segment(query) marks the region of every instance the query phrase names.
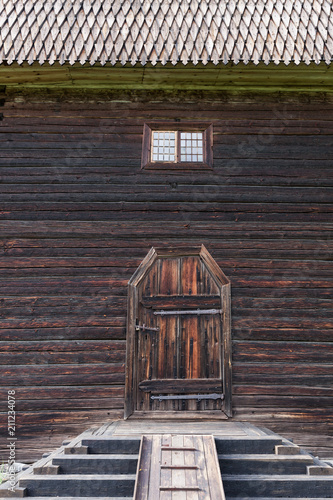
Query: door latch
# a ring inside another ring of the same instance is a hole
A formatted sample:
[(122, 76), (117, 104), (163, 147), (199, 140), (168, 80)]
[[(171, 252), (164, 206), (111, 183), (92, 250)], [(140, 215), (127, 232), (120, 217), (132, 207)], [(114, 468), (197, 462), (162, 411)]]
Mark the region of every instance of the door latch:
[(136, 328), (135, 326), (136, 331), (140, 331), (144, 332), (155, 331), (157, 332), (161, 329), (157, 327), (150, 327), (146, 325), (143, 323), (142, 325), (138, 324), (136, 324)]

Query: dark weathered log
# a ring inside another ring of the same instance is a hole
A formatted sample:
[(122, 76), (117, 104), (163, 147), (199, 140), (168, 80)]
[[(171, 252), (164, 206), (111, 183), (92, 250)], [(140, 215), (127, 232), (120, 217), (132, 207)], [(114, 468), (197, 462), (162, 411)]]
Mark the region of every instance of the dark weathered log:
[(283, 391), (282, 397), (287, 396), (307, 396), (316, 397), (325, 396), (329, 397), (333, 396), (333, 387), (314, 387), (303, 385), (305, 386), (294, 386), (285, 384), (275, 385), (262, 384), (260, 385), (233, 385), (233, 391), (235, 395), (264, 395), (271, 396), (269, 395), (280, 396)]
[(332, 375), (333, 364), (319, 363), (309, 363), (305, 360), (301, 363), (295, 363), (286, 360), (285, 363), (274, 362), (276, 363), (268, 362), (253, 361), (247, 362), (235, 362), (233, 365), (233, 373), (247, 375), (256, 374), (261, 375), (263, 381), (266, 377), (269, 374), (281, 376), (283, 375), (287, 377), (293, 375), (301, 376), (306, 375), (316, 376), (327, 375)]
[(94, 340), (97, 338), (101, 340), (125, 340), (126, 338), (125, 324), (122, 326), (110, 326), (104, 327), (92, 326), (76, 327), (72, 326), (60, 327), (32, 328), (23, 329), (21, 328), (0, 329), (0, 337), (2, 341), (9, 341), (13, 343), (17, 341), (35, 341), (37, 337), (40, 342), (47, 340), (55, 340), (66, 341), (79, 339), (82, 340)]
[(318, 342), (330, 342), (332, 338), (332, 329), (306, 329), (298, 326), (297, 328), (261, 328), (263, 329), (255, 328), (251, 329), (245, 328), (233, 328), (233, 340), (271, 341), (275, 340), (296, 342), (299, 341), (303, 342), (316, 340)]
[(233, 353), (235, 361), (255, 361), (260, 360), (264, 362), (273, 361), (277, 362), (282, 361), (286, 362), (293, 361), (298, 362), (329, 363), (333, 364), (333, 343), (325, 343), (281, 342), (248, 342), (236, 341), (233, 346)]
[[(110, 405), (110, 398), (123, 398), (124, 394), (124, 390), (123, 386), (109, 385), (102, 386), (100, 385), (92, 387), (92, 386), (87, 385), (85, 386), (69, 386), (65, 387), (59, 386), (45, 388), (40, 386), (36, 387), (20, 387), (17, 393), (18, 401), (29, 401), (35, 399), (41, 400), (70, 399), (76, 399), (76, 400), (88, 398), (92, 399), (95, 398), (99, 398), (105, 400), (103, 404), (107, 404)], [(4, 398), (8, 396), (8, 388), (0, 387), (0, 396)]]
[(125, 362), (125, 351), (111, 351), (106, 353), (90, 352), (88, 350), (85, 352), (76, 351), (64, 353), (49, 352), (45, 353), (44, 352), (14, 353), (0, 353), (0, 365), (9, 365), (16, 363), (21, 365), (38, 364), (61, 364), (76, 363), (80, 364), (91, 363), (102, 363)]
[[(240, 97), (231, 102), (217, 94), (199, 94), (189, 102), (157, 97), (154, 102), (133, 100), (128, 93), (112, 102), (112, 91), (98, 98), (48, 96), (47, 104), (35, 96), (27, 103), (9, 98), (1, 110), (5, 118), (0, 123), (0, 199), (0, 318), (1, 381), (0, 393), (5, 397), (9, 386), (17, 387), (20, 407), (20, 433), (48, 432), (48, 428), (77, 433), (92, 424), (124, 416), (121, 408), (124, 397), (127, 283), (151, 246), (183, 249), (204, 244), (232, 282), (234, 418), (252, 421), (291, 437), (295, 433), (305, 445), (317, 441), (317, 449), (328, 454), (333, 445), (325, 438), (332, 423), (330, 408), (332, 393), (332, 305), (333, 287), (331, 278), (332, 242), (332, 102), (316, 100), (306, 103), (288, 97), (288, 104), (274, 102), (265, 96), (246, 103)], [(201, 120), (214, 124), (214, 169), (210, 172), (175, 171), (140, 171), (143, 122), (169, 120), (177, 117), (190, 121)], [(193, 297), (179, 302), (182, 308), (193, 306)], [(145, 306), (155, 307), (153, 297), (144, 297)], [(173, 299), (166, 298), (163, 307), (173, 307)], [(36, 437), (35, 450), (46, 446)], [(170, 352), (166, 361), (173, 366)], [(215, 307), (211, 298), (205, 304)]]

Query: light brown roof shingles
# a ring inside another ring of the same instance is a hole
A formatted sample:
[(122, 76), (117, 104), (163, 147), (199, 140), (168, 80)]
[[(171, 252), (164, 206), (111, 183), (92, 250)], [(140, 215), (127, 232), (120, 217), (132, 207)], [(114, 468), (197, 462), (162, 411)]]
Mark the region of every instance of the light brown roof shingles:
[(15, 61), (21, 64), (25, 61), (52, 64), (56, 61), (62, 63), (117, 64), (173, 63), (212, 63), (216, 64), (260, 62), (279, 64), (321, 62), (331, 63), (333, 55), (333, 4), (331, 0), (128, 0), (0, 0), (0, 63), (6, 62), (10, 64)]

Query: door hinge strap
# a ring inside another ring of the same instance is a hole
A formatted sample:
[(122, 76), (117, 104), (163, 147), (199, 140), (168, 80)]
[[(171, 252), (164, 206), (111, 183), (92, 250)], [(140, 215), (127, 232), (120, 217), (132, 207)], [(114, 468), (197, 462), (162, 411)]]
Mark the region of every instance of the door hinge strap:
[(158, 311), (154, 311), (154, 315), (158, 315), (162, 316), (169, 315), (205, 315), (210, 314), (208, 315), (218, 314), (222, 314), (222, 309), (198, 309), (194, 310), (179, 310), (163, 311), (165, 310)]
[(219, 394), (213, 393), (215, 394), (201, 394), (179, 395), (167, 395), (151, 396), (152, 401), (153, 400), (157, 400), (161, 401), (166, 400), (195, 400), (199, 401), (204, 400), (215, 400), (219, 399), (223, 400), (224, 398), (224, 394)]

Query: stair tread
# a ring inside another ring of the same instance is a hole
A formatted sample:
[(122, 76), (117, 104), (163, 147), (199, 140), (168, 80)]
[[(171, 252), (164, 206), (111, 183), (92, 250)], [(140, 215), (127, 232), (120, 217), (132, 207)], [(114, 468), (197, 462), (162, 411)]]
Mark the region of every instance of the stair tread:
[(101, 474), (103, 475), (95, 474), (85, 474), (83, 477), (82, 474), (73, 474), (51, 475), (40, 475), (36, 474), (34, 475), (30, 475), (20, 478), (20, 482), (27, 481), (38, 481), (42, 480), (49, 481), (55, 481), (74, 480), (78, 480), (82, 481), (89, 480), (131, 480), (131, 481), (135, 480), (136, 476), (135, 474)]
[(219, 459), (236, 460), (252, 460), (265, 461), (263, 460), (270, 461), (278, 461), (276, 462), (285, 461), (299, 461), (313, 463), (313, 458), (308, 455), (280, 455), (258, 454), (219, 454), (218, 457)]
[(121, 435), (121, 436), (113, 436), (108, 437), (96, 436), (89, 436), (85, 437), (80, 441), (79, 445), (84, 446), (89, 446), (89, 443), (100, 442), (122, 443), (126, 443), (128, 444), (133, 442), (138, 443), (140, 443), (141, 439), (141, 435), (139, 436), (125, 436)]
[(73, 460), (95, 460), (99, 459), (108, 460), (119, 460), (138, 459), (138, 454), (85, 454), (66, 455), (60, 454), (52, 457), (52, 460), (57, 460), (61, 459), (66, 461)]
[(333, 480), (332, 476), (312, 476), (304, 474), (305, 475), (299, 475), (301, 474), (295, 475), (296, 474), (290, 475), (285, 474), (283, 475), (270, 475), (266, 474), (250, 475), (234, 475), (228, 474), (226, 475), (222, 475), (223, 481), (230, 480), (242, 481), (243, 480), (249, 480), (253, 481), (258, 480), (266, 480), (270, 481), (274, 480), (279, 481), (298, 481), (303, 480), (315, 482), (313, 481), (331, 481), (333, 484)]
[(285, 440), (281, 437), (265, 435), (249, 435), (233, 436), (235, 435), (218, 436), (214, 435), (215, 441), (231, 441), (229, 440), (236, 441), (261, 441), (265, 442), (267, 441), (272, 442), (272, 441), (281, 443)]

